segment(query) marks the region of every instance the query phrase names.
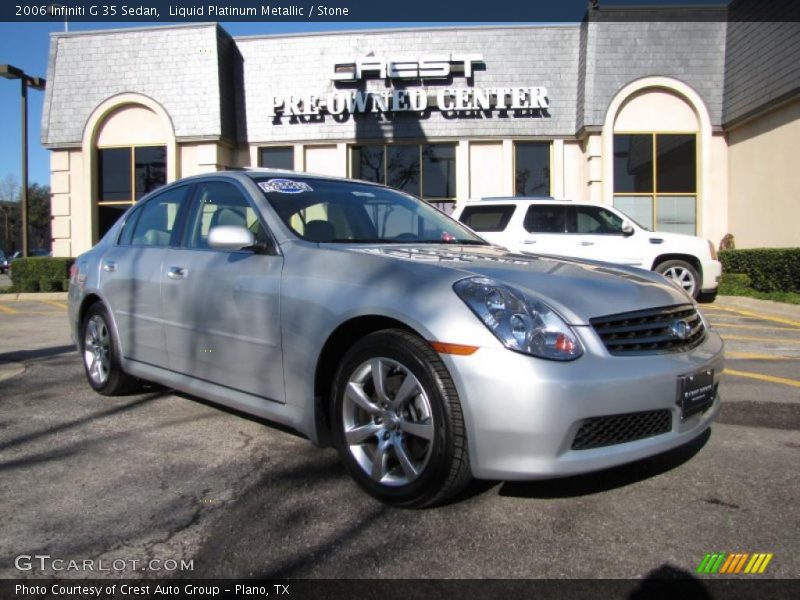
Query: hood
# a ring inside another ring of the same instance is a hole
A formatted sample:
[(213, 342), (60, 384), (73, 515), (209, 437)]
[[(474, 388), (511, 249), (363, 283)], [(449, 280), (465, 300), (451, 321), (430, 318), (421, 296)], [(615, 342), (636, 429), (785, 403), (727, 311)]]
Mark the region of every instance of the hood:
[(653, 243), (659, 243), (652, 240), (661, 240), (661, 243), (666, 243), (674, 247), (686, 250), (693, 250), (699, 254), (701, 258), (710, 254), (708, 247), (708, 241), (703, 238), (697, 236), (686, 234), (671, 232), (660, 231), (654, 232), (647, 230), (641, 232)]
[(410, 246), (383, 245), (379, 246), (349, 246), (348, 250), (375, 255), (394, 260), (415, 262), (455, 270), (453, 282), (471, 276), (483, 276), (516, 288), (543, 300), (560, 313), (565, 320), (574, 325), (588, 324), (589, 318), (693, 302), (688, 296), (662, 276), (646, 270), (601, 262), (542, 256), (517, 254), (496, 246), (455, 246), (433, 245)]

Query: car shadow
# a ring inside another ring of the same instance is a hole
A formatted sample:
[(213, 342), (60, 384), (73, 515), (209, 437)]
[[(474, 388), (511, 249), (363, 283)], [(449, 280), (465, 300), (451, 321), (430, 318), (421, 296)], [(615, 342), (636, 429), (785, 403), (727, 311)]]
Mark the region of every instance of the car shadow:
[(17, 362), (23, 362), (29, 360), (51, 357), (70, 353), (77, 352), (75, 345), (71, 344), (68, 345), (48, 347), (31, 350), (20, 350), (3, 353), (0, 353), (0, 362), (12, 361)]
[(506, 482), (501, 485), (499, 492), (500, 496), (527, 498), (563, 498), (584, 496), (626, 486), (667, 472), (680, 466), (688, 461), (704, 447), (710, 438), (711, 430), (707, 429), (704, 433), (685, 445), (662, 454), (624, 465), (591, 473), (555, 479), (520, 482)]

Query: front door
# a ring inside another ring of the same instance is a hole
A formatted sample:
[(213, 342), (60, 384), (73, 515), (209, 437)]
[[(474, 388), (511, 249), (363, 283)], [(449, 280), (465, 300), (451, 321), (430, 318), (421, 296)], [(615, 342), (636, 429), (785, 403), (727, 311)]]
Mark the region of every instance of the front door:
[(605, 261), (620, 264), (634, 266), (641, 266), (643, 261), (643, 255), (639, 240), (624, 234), (622, 230), (623, 220), (620, 216), (609, 210), (600, 206), (578, 205), (570, 208), (570, 214), (568, 220), (568, 231), (575, 247), (573, 255), (580, 258)]
[(209, 180), (197, 183), (192, 206), (187, 217), (184, 237), (180, 246), (167, 251), (162, 274), (162, 298), (167, 347), (172, 369), (196, 378), (279, 402), (284, 402), (283, 371), (280, 332), (280, 290), (283, 259), (278, 255), (259, 254), (251, 250), (227, 251), (209, 248), (207, 241), (210, 228), (222, 225), (248, 227), (258, 240), (268, 241), (266, 230), (242, 188), (232, 182)]

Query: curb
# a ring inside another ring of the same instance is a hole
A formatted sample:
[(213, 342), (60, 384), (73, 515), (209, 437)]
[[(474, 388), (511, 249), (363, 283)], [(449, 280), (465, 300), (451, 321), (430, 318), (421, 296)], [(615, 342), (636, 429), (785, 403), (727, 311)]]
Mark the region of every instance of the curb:
[(0, 302), (28, 301), (45, 300), (57, 300), (66, 301), (68, 298), (68, 292), (55, 292), (43, 293), (39, 293), (14, 293), (0, 294)]

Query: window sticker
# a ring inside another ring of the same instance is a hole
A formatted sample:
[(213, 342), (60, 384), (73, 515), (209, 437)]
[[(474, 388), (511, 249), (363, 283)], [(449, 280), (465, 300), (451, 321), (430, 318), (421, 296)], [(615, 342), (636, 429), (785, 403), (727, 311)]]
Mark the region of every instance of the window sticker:
[(288, 194), (297, 194), (307, 192), (312, 192), (313, 190), (308, 184), (304, 182), (287, 179), (277, 178), (279, 179), (271, 179), (267, 181), (258, 183), (258, 186), (265, 192), (272, 192)]
[(365, 197), (374, 198), (375, 194), (368, 192), (353, 191), (351, 192), (354, 196), (361, 197)]

